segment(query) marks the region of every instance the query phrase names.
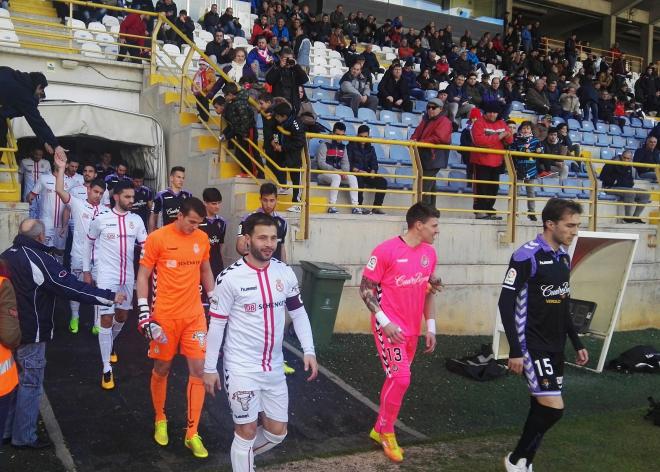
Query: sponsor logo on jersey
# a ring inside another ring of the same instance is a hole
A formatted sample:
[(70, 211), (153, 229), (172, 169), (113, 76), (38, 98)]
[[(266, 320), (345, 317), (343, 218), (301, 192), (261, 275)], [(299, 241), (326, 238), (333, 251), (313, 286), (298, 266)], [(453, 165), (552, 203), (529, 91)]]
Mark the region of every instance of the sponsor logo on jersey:
[(408, 261), (407, 257), (402, 259), (397, 259), (396, 262), (399, 263), (407, 263)]
[(166, 213), (168, 217), (172, 217), (178, 215), (179, 211), (179, 210), (178, 206), (177, 208), (170, 208), (166, 209)]
[(283, 282), (279, 279), (278, 280), (277, 278), (275, 287), (277, 291), (282, 292), (283, 292), (284, 288), (284, 286)]
[(561, 389), (563, 385), (563, 376), (557, 376), (556, 378), (556, 382), (559, 389)]
[(243, 411), (249, 411), (249, 404), (251, 400), (255, 397), (254, 391), (237, 391), (232, 394), (232, 400), (239, 402)]
[(251, 287), (242, 287), (240, 288), (241, 292), (246, 292), (255, 290), (258, 288), (255, 286)]
[(251, 303), (249, 304), (244, 304), (244, 311), (247, 313), (252, 313), (256, 312), (257, 308), (257, 306), (255, 303)]
[(541, 292), (544, 297), (550, 297), (559, 296), (562, 298), (571, 293), (570, 292), (569, 282), (565, 282), (561, 285), (556, 287), (553, 285), (540, 285)]
[(540, 244), (533, 241), (530, 241), (523, 246), (523, 247), (527, 249), (532, 250), (538, 247), (539, 245)]
[(219, 244), (220, 242), (220, 238), (216, 235), (213, 236), (209, 238), (209, 243), (212, 245)]
[(195, 331), (192, 336), (192, 339), (198, 341), (200, 347), (202, 348), (205, 346), (206, 340), (206, 333), (203, 331)]
[(167, 260), (166, 263), (166, 267), (171, 268), (176, 268), (177, 266), (177, 261), (175, 260)]
[(542, 265), (546, 265), (553, 264), (553, 260), (542, 260), (538, 262), (540, 263), (538, 264)]
[(544, 378), (541, 382), (543, 388), (548, 389), (550, 387), (550, 383), (549, 379)]
[(196, 243), (194, 243), (193, 246), (193, 252), (196, 254), (198, 254), (200, 250), (199, 245)]
[(424, 255), (422, 255), (420, 262), (421, 266), (425, 268), (426, 267), (429, 265), (429, 261), (428, 256)]
[(507, 273), (506, 275), (503, 283), (506, 285), (514, 285), (517, 276), (517, 272), (515, 268), (510, 268)]
[(369, 270), (375, 270), (375, 269), (377, 265), (377, 257), (375, 256), (371, 256), (366, 266)]
[(61, 270), (63, 271), (60, 271), (58, 275), (60, 277), (58, 278), (63, 278), (67, 275), (67, 271), (65, 270)]
[(394, 281), (397, 287), (405, 287), (423, 284), (427, 283), (429, 276), (424, 276), (421, 272), (417, 272), (415, 275), (408, 277), (402, 274), (395, 277)]
[(135, 228), (135, 224), (133, 222), (129, 222), (129, 227), (130, 229), (134, 229)]

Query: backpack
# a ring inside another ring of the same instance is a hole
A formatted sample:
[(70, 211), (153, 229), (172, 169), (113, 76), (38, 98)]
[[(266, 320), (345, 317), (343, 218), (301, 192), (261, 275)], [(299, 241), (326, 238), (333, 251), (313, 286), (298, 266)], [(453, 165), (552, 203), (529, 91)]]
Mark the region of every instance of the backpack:
[(649, 405), (649, 411), (645, 414), (644, 418), (652, 422), (655, 426), (660, 426), (660, 402), (656, 402), (653, 397), (648, 397)]
[(644, 346), (640, 345), (632, 348), (619, 355), (618, 357), (610, 361), (608, 365), (608, 369), (626, 373), (637, 372), (660, 373), (660, 351), (652, 346)]
[(475, 380), (482, 381), (493, 380), (506, 374), (506, 368), (495, 361), (490, 345), (482, 345), (479, 353), (472, 356), (468, 356), (457, 359), (447, 359), (445, 364), (447, 369), (451, 372)]

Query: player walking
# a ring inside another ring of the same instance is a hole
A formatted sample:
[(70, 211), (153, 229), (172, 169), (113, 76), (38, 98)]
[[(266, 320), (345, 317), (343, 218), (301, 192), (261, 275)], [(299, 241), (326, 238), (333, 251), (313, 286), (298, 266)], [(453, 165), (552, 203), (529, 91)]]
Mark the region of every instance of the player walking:
[(227, 225), (226, 220), (219, 215), (222, 200), (222, 196), (219, 190), (215, 188), (205, 188), (202, 195), (206, 212), (205, 217), (198, 227), (208, 235), (210, 246), (210, 263), (214, 279), (221, 273), (224, 268), (224, 263), (222, 257), (222, 248), (224, 243)]
[(183, 189), (183, 185), (185, 180), (185, 168), (180, 166), (171, 167), (169, 179), (169, 187), (157, 194), (153, 201), (152, 212), (149, 218), (148, 229), (150, 233), (156, 229), (158, 221), (158, 215), (162, 213), (161, 223), (161, 227), (166, 225), (176, 220), (178, 216), (182, 203), (188, 198), (192, 197), (191, 193)]
[[(71, 193), (65, 190), (65, 176), (66, 162), (55, 156), (54, 161), (56, 168), (56, 193), (63, 203), (68, 206), (73, 224), (73, 233), (71, 251), (71, 273), (79, 280), (83, 281), (83, 259), (86, 258), (85, 248), (89, 226), (93, 219), (101, 212), (100, 203), (105, 188), (105, 183), (99, 179), (93, 182), (87, 187), (82, 187), (88, 192), (85, 200), (73, 197)], [(70, 332), (76, 334), (79, 329), (79, 302), (71, 300), (70, 305), (72, 314), (69, 325)], [(86, 283), (91, 284), (91, 280), (86, 280)]]
[(435, 208), (423, 203), (417, 203), (407, 210), (406, 219), (408, 230), (406, 234), (385, 241), (374, 249), (363, 273), (360, 289), (361, 297), (372, 314), (371, 321), (376, 345), (386, 376), (381, 392), (379, 414), (374, 427), (369, 436), (382, 446), (386, 457), (395, 462), (403, 462), (403, 451), (398, 445), (394, 430), (398, 414), (411, 377), (410, 367), (416, 353), (422, 317), (426, 320), (426, 353), (431, 354), (436, 347), (433, 295), (441, 289), (441, 280), (433, 275), (437, 257), (432, 245), (437, 234), (439, 213)]
[[(45, 238), (44, 245), (52, 248), (60, 261), (65, 247), (66, 238), (65, 233), (66, 228), (63, 219), (64, 204), (56, 192), (56, 176), (52, 173), (48, 173), (40, 176), (27, 198), (28, 203), (32, 204), (33, 200), (39, 197), (39, 218), (45, 226)], [(65, 190), (69, 189), (65, 179)]]
[(113, 389), (115, 385), (111, 362), (116, 363), (118, 359), (114, 347), (115, 341), (122, 329), (132, 307), (133, 290), (135, 278), (133, 261), (135, 244), (143, 245), (147, 236), (146, 229), (140, 217), (130, 212), (134, 197), (134, 190), (131, 182), (127, 181), (116, 182), (113, 192), (114, 206), (112, 210), (106, 210), (96, 216), (89, 226), (85, 256), (83, 264), (85, 281), (89, 283), (92, 279), (90, 268), (93, 247), (96, 264), (95, 279), (97, 286), (126, 294), (126, 298), (122, 304), (99, 308), (100, 324), (98, 338), (103, 368), (101, 386), (105, 390)]
[(582, 209), (579, 203), (552, 197), (542, 211), (543, 232), (532, 241), (526, 243), (513, 253), (502, 287), (499, 303), (499, 310), (510, 348), (508, 365), (510, 370), (518, 375), (524, 372), (530, 392), (530, 410), (519, 441), (514, 451), (504, 458), (505, 469), (510, 472), (531, 472), (533, 459), (544, 435), (562, 416), (564, 408), (561, 392), (563, 384), (564, 350), (567, 334), (577, 352), (577, 365), (585, 365), (588, 361), (588, 354), (577, 335), (569, 313), (570, 281), (570, 259), (564, 248), (570, 245), (578, 231)]
[[(183, 202), (175, 221), (151, 233), (146, 241), (137, 280), (137, 290), (139, 314), (138, 329), (150, 342), (148, 356), (155, 360), (151, 378), (151, 392), (155, 413), (155, 441), (163, 447), (169, 443), (165, 410), (167, 380), (173, 358), (178, 351), (187, 358), (189, 373), (187, 392), (187, 430), (184, 445), (193, 451), (194, 457), (205, 458), (208, 454), (197, 431), (205, 394), (202, 377), (206, 344), (207, 325), (199, 294), (199, 282), (210, 297), (214, 284), (209, 259), (209, 241), (207, 235), (197, 228), (207, 212), (203, 204), (198, 198), (190, 197)], [(154, 279), (154, 312), (150, 313), (147, 299), (149, 279), (155, 268), (158, 274)]]
[[(283, 339), (286, 307), (292, 319), (295, 330), (304, 352), (305, 371), (311, 370), (308, 382), (316, 378), (318, 369), (316, 360), (310, 323), (300, 297), (297, 280), (291, 268), (278, 260), (271, 259), (277, 245), (277, 227), (273, 217), (256, 212), (244, 221), (244, 230), (249, 253), (223, 271), (219, 277), (211, 299), (209, 336), (204, 371), (205, 390), (213, 395), (222, 385), (217, 369), (218, 359), (226, 328), (226, 336), (223, 353), (223, 377), (235, 427), (234, 438), (231, 448), (231, 463), (234, 472), (252, 472), (254, 468), (254, 456), (266, 452), (282, 442), (287, 434), (288, 410), (288, 393), (283, 367), (282, 343)], [(259, 411), (263, 411), (262, 426), (257, 426)]]
[[(41, 175), (47, 175), (51, 173), (51, 166), (49, 162), (43, 158), (44, 152), (41, 147), (35, 147), (32, 151), (31, 156), (22, 160), (18, 169), (19, 180), (22, 184), (22, 201), (28, 201), (28, 196), (39, 179)], [(38, 218), (38, 198), (30, 202), (29, 213), (29, 218)]]

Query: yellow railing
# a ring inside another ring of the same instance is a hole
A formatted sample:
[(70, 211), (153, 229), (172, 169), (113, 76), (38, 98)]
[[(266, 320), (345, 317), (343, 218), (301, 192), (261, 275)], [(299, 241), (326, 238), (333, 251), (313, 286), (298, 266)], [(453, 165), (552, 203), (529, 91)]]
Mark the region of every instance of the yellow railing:
[[(630, 72), (643, 72), (646, 65), (642, 57), (633, 55), (623, 52), (623, 53), (630, 66)], [(545, 51), (546, 56), (551, 50), (561, 49), (563, 52), (565, 42), (560, 40), (546, 37), (541, 38), (541, 46)], [(614, 59), (612, 51), (597, 48), (589, 46), (591, 53), (601, 57), (610, 65)], [(587, 53), (584, 46), (577, 45), (577, 59), (581, 61), (587, 58), (586, 57)]]
[(16, 158), (16, 154), (18, 147), (11, 126), (10, 120), (7, 120), (8, 132), (7, 137), (7, 143), (6, 147), (0, 147), (0, 201), (16, 202), (20, 201), (20, 193), (21, 187), (18, 178), (18, 168)]

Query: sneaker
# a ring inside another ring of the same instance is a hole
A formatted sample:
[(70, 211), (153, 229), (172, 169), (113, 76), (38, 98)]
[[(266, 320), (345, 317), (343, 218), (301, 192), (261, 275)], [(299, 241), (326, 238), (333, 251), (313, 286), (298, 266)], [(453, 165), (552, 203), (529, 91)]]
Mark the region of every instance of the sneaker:
[(94, 335), (98, 335), (100, 331), (100, 327), (96, 326), (93, 326), (92, 330), (91, 328), (91, 333)]
[(184, 442), (185, 446), (192, 451), (193, 455), (198, 458), (208, 458), (208, 453), (207, 449), (203, 445), (201, 437), (197, 434), (196, 434), (189, 439), (185, 439)]
[(111, 390), (115, 388), (115, 385), (114, 378), (112, 370), (103, 373), (102, 378), (101, 385), (102, 389), (107, 390)]
[(485, 219), (492, 220), (502, 220), (502, 217), (494, 214), (489, 214), (488, 216), (487, 214)]
[(384, 453), (391, 461), (399, 463), (403, 461), (403, 452), (397, 443), (396, 437), (394, 433), (381, 433), (381, 444), (383, 448)]
[(363, 214), (362, 210), (359, 208), (353, 208), (351, 212), (353, 214)]
[(487, 214), (483, 213), (475, 213), (475, 219), (482, 220), (489, 219)]
[(372, 212), (372, 210), (367, 208), (362, 208), (361, 211), (363, 215), (370, 215)]
[(338, 213), (338, 209), (335, 207), (330, 207), (327, 209), (327, 213), (331, 214), (335, 214)]
[(512, 453), (509, 453), (504, 459), (504, 464), (507, 472), (527, 472), (528, 470), (526, 464), (526, 459), (522, 458), (518, 460), (517, 464), (510, 463), (510, 457)]
[(116, 364), (118, 361), (118, 357), (114, 349), (114, 347), (111, 353), (110, 360), (110, 361), (112, 364)]
[(378, 208), (374, 208), (371, 213), (373, 214), (380, 215), (385, 215), (386, 213), (382, 210)]
[(537, 219), (536, 215), (528, 215), (528, 219), (531, 221), (536, 222), (537, 220)]
[(297, 213), (301, 213), (301, 207), (298, 205), (292, 205), (294, 206), (290, 206), (287, 210), (289, 212)]
[[(376, 432), (374, 428), (373, 427), (369, 434), (369, 437), (379, 445), (377, 446), (382, 446), (382, 441), (381, 434), (377, 432)], [(405, 452), (403, 448), (399, 447), (399, 448), (403, 454)]]
[(75, 317), (77, 318), (71, 318), (70, 320), (69, 327), (69, 331), (74, 334), (77, 334), (79, 330), (79, 318)]
[(277, 195), (286, 195), (290, 193), (289, 189), (287, 188), (280, 188), (277, 193), (279, 194)]
[(294, 368), (290, 367), (286, 361), (284, 363), (284, 371), (285, 375), (291, 375), (295, 373), (296, 371)]
[(154, 438), (155, 442), (161, 446), (166, 446), (169, 441), (167, 427), (167, 420), (161, 420), (155, 422), (155, 427)]

